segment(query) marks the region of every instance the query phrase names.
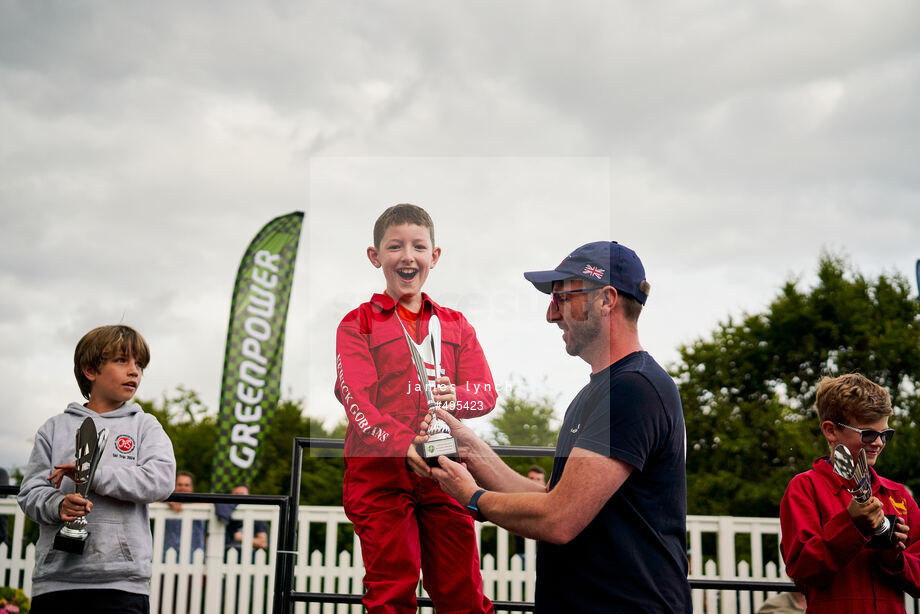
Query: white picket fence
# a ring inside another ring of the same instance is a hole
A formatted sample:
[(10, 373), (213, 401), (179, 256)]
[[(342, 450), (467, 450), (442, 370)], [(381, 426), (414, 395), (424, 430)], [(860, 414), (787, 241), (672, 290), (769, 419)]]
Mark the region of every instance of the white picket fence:
[[(232, 550), (224, 557), (224, 527), (208, 504), (185, 504), (181, 514), (173, 513), (166, 504), (158, 503), (150, 506), (154, 543), (151, 612), (155, 614), (262, 614), (271, 613), (278, 527), (277, 508), (241, 504), (234, 515), (243, 521), (244, 540), (241, 555)], [(777, 519), (761, 518), (689, 516), (690, 578), (732, 580), (788, 580), (778, 560), (779, 523)], [(359, 543), (341, 507), (300, 507), (295, 578), (295, 591), (361, 594), (363, 572)], [(494, 550), (482, 554), (482, 575), (486, 594), (496, 600), (532, 601), (535, 584), (535, 542), (525, 539), (525, 557), (508, 554), (513, 536), (489, 523), (475, 525), (480, 545), (483, 533), (495, 532)], [(23, 516), (14, 499), (0, 499), (0, 515), (9, 515), (12, 548), (0, 544), (0, 585), (18, 587), (30, 594), (34, 545), (23, 546)], [(753, 614), (770, 593), (705, 590), (693, 590), (694, 612), (700, 614)], [(164, 519), (181, 518), (183, 527), (179, 553), (169, 550), (163, 563)], [(296, 614), (360, 613), (360, 606), (297, 603)], [(252, 525), (257, 519), (269, 522), (269, 552), (251, 550)], [(208, 530), (206, 550), (189, 554), (192, 521), (205, 520)], [(907, 600), (908, 613), (916, 612), (913, 600)], [(422, 613), (431, 614), (431, 608), (422, 608)], [(340, 532), (347, 537), (340, 542)]]

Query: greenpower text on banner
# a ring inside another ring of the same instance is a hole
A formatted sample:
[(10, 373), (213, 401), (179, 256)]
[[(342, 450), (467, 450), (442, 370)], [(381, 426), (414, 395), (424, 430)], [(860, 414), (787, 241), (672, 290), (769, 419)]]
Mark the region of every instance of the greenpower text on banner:
[(258, 471), (260, 459), (259, 451), (266, 431), (269, 427), (279, 399), (286, 318), (304, 212), (295, 212), (270, 221), (252, 240), (241, 261), (233, 292), (224, 363), (211, 486), (214, 492), (229, 492), (235, 485), (250, 484)]

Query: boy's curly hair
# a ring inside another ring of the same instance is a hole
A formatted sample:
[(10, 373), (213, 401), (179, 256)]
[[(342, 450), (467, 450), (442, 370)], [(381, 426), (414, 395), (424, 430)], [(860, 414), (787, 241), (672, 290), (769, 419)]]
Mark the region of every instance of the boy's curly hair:
[(817, 388), (815, 405), (820, 422), (829, 421), (836, 423), (849, 424), (853, 422), (862, 423), (871, 423), (893, 414), (888, 390), (857, 372), (832, 378), (826, 377), (820, 380)]

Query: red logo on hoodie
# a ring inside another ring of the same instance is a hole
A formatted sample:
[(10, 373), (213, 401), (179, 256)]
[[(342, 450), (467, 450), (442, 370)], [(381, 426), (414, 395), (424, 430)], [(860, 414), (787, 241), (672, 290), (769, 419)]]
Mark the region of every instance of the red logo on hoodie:
[(135, 444), (134, 440), (128, 435), (120, 435), (116, 440), (115, 444), (119, 451), (123, 453), (127, 453), (131, 452), (134, 448)]

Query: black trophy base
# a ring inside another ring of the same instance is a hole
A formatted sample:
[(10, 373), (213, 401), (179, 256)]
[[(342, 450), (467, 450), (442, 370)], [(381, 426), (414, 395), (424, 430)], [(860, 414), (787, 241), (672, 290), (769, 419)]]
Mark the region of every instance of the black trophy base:
[(444, 456), (456, 462), (460, 460), (456, 439), (452, 437), (442, 438), (444, 439), (430, 440), (419, 445), (419, 454), (431, 468), (440, 466), (438, 460), (439, 456)]
[(894, 534), (897, 521), (897, 515), (885, 515), (889, 522), (888, 530), (881, 534), (877, 535), (873, 535), (867, 546), (868, 548), (875, 549), (884, 549), (893, 548), (898, 541)]
[(89, 535), (88, 531), (83, 537), (71, 537), (58, 532), (55, 537), (53, 543), (53, 549), (79, 555), (83, 554), (86, 542)]

